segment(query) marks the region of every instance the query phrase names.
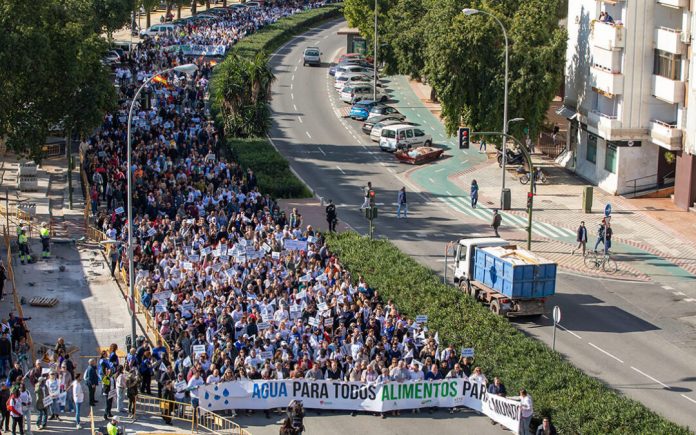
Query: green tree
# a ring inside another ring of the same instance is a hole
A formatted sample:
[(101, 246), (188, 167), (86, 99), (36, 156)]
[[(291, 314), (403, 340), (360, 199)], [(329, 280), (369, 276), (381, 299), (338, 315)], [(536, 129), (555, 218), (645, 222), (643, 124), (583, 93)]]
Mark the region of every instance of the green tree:
[(425, 40), (424, 35), (425, 30), (429, 25), (424, 18), (428, 10), (425, 0), (397, 0), (390, 9), (380, 32), (382, 41), (388, 41), (387, 49), (380, 52), (386, 63), (388, 73), (406, 74), (415, 78), (419, 78), (424, 67)]
[(96, 33), (100, 20), (95, 16), (92, 0), (47, 0), (32, 4), (19, 0), (4, 0), (0, 5), (0, 20), (5, 31), (0, 33), (0, 98), (4, 102), (0, 107), (0, 135), (5, 137), (9, 148), (21, 154), (28, 154), (37, 159), (41, 158), (40, 151), (50, 127), (60, 125), (68, 130), (88, 132), (98, 125), (105, 110), (113, 106), (115, 93), (108, 72), (99, 61), (107, 49), (106, 41)]
[(271, 111), (268, 102), (271, 95), (271, 85), (275, 78), (270, 67), (267, 54), (261, 50), (252, 58), (248, 59), (235, 52), (230, 53), (226, 60), (217, 66), (212, 85), (214, 92), (213, 103), (218, 113), (226, 135), (239, 137), (262, 136), (267, 133), (270, 126)]
[(160, 0), (140, 0), (140, 3), (146, 15), (146, 28), (149, 28), (151, 25), (151, 14), (157, 7), (160, 3)]
[(96, 33), (106, 33), (110, 40), (114, 31), (119, 30), (130, 21), (134, 5), (134, 0), (92, 0), (95, 20), (94, 19)]

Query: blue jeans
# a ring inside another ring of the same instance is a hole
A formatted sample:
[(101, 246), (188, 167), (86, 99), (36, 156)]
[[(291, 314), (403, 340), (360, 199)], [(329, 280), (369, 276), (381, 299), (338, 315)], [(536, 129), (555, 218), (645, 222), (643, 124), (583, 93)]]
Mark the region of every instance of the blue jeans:
[(7, 374), (7, 370), (10, 366), (10, 357), (8, 356), (3, 356), (1, 357), (0, 358), (0, 377), (4, 378)]
[(407, 218), (408, 210), (408, 204), (406, 203), (399, 203), (397, 206), (397, 218), (400, 218), (401, 216), (401, 212), (403, 209), (404, 218)]
[(48, 408), (45, 408), (41, 410), (38, 410), (37, 425), (38, 426), (45, 426), (47, 423), (48, 413), (47, 415)]
[(80, 419), (81, 403), (75, 403), (75, 418), (76, 424), (80, 424)]

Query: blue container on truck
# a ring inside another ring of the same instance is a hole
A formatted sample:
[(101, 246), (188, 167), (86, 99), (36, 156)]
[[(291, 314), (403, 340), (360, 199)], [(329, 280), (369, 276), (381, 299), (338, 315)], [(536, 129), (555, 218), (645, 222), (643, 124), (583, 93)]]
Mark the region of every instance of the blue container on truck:
[(553, 295), (555, 291), (557, 264), (542, 258), (527, 250), (507, 247), (485, 247), (475, 249), (474, 274), (474, 279), (488, 287), (512, 299), (526, 299), (543, 298)]

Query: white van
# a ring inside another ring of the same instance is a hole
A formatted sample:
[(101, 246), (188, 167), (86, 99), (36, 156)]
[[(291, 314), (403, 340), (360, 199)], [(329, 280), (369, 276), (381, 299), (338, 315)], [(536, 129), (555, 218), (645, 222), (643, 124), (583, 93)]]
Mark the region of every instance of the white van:
[(432, 139), (431, 135), (425, 133), (421, 128), (403, 124), (397, 124), (384, 127), (381, 132), (379, 144), (380, 148), (385, 151), (395, 151), (400, 148), (405, 148), (423, 146), (428, 146), (432, 145)]
[(141, 32), (140, 35), (142, 37), (148, 36), (153, 37), (157, 35), (164, 34), (169, 32), (173, 32), (175, 28), (175, 24), (156, 24)]

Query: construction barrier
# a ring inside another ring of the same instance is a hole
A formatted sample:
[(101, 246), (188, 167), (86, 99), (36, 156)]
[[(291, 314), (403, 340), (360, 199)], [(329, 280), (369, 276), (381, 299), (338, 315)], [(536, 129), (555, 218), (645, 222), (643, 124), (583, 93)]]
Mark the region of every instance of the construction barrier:
[(199, 431), (204, 430), (210, 433), (218, 435), (251, 435), (250, 433), (234, 422), (211, 411), (208, 411), (199, 407), (197, 414), (197, 424), (196, 426)]

